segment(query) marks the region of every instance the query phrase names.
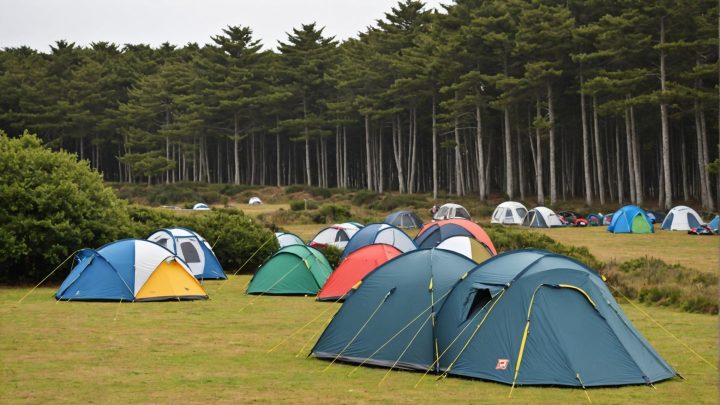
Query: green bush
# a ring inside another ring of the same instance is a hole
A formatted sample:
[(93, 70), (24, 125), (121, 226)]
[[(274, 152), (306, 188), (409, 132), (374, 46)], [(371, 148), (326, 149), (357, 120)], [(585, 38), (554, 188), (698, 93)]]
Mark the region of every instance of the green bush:
[[(0, 130), (0, 225), (0, 281), (16, 283), (40, 280), (77, 249), (99, 246), (130, 233), (131, 229), (126, 204), (117, 198), (112, 190), (104, 185), (101, 175), (91, 169), (87, 161), (78, 161), (75, 155), (64, 152), (54, 152), (44, 146), (39, 138), (26, 132), (20, 138), (10, 138)], [(53, 280), (59, 280), (63, 275), (61, 270)]]
[(401, 207), (425, 208), (425, 207), (429, 208), (427, 200), (423, 197), (418, 195), (397, 195), (387, 194), (384, 198), (375, 200), (374, 202), (370, 203), (369, 208), (382, 211), (391, 211)]
[(268, 229), (259, 225), (241, 211), (230, 209), (224, 209), (201, 212), (178, 212), (156, 208), (130, 207), (130, 216), (133, 222), (135, 233), (134, 237), (144, 238), (153, 231), (160, 228), (177, 226), (192, 229), (204, 237), (213, 247), (215, 253), (226, 272), (233, 273), (255, 252), (255, 256), (242, 269), (244, 273), (252, 272), (279, 247), (273, 233)]
[(675, 307), (688, 312), (694, 312), (718, 314), (718, 275), (710, 273), (705, 273), (676, 264), (670, 264), (658, 259), (646, 257), (626, 261), (617, 266), (611, 264), (605, 268), (607, 283), (619, 290), (630, 299), (637, 299), (641, 302), (648, 304)]
[(361, 190), (356, 192), (351, 201), (353, 205), (358, 206), (367, 206), (371, 203), (378, 199), (379, 194), (368, 190)]
[(316, 223), (336, 223), (349, 221), (351, 218), (350, 206), (339, 204), (326, 204), (320, 207), (320, 208), (314, 216), (312, 220)]
[(318, 208), (318, 203), (312, 200), (291, 200), (289, 203), (291, 211), (295, 211), (312, 210)]
[(302, 185), (290, 185), (285, 188), (285, 194), (290, 194), (302, 192), (306, 192), (308, 188), (308, 186)]
[(333, 269), (337, 268), (339, 264), (343, 251), (335, 246), (331, 245), (327, 245), (318, 248), (325, 256), (328, 261)]

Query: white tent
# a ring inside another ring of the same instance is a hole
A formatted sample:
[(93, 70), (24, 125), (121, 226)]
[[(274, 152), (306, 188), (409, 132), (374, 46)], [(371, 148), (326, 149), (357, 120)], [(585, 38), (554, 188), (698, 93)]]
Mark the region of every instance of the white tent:
[(686, 206), (677, 206), (672, 208), (665, 218), (661, 226), (662, 230), (682, 230), (686, 231), (699, 226), (704, 223), (702, 219), (694, 209)]
[(492, 257), (493, 253), (482, 243), (473, 237), (458, 235), (446, 239), (439, 244), (438, 243), (437, 249), (442, 249), (452, 251), (460, 254), (478, 263), (482, 262)]
[(441, 206), (438, 211), (434, 214), (433, 219), (434, 221), (459, 218), (457, 219), (471, 219), (469, 212), (462, 206), (458, 204), (448, 203)]
[(210, 207), (206, 204), (202, 203), (198, 203), (193, 206), (193, 210), (210, 210)]
[(282, 248), (291, 245), (304, 245), (305, 243), (298, 236), (291, 233), (276, 232), (275, 235), (278, 241), (279, 247)]
[(491, 218), (491, 223), (494, 223), (510, 225), (518, 225), (522, 224), (524, 218), (528, 211), (524, 205), (520, 203), (512, 201), (506, 201), (497, 206)]
[(180, 257), (188, 266), (195, 277), (199, 279), (227, 279), (221, 265), (215, 255), (210, 244), (201, 236), (194, 231), (183, 228), (175, 227), (173, 228), (166, 228), (157, 230), (150, 235), (146, 239), (164, 247)]
[(544, 207), (536, 207), (528, 212), (524, 218), (522, 225), (527, 227), (544, 228), (559, 227), (564, 225), (557, 214), (548, 208)]
[(248, 202), (249, 205), (259, 205), (263, 203), (259, 197), (253, 196), (255, 197), (251, 197)]
[(351, 223), (344, 223), (340, 224), (335, 224), (320, 231), (311, 241), (309, 245), (314, 247), (319, 246), (332, 245), (341, 249), (344, 249), (348, 242), (360, 228), (356, 225)]

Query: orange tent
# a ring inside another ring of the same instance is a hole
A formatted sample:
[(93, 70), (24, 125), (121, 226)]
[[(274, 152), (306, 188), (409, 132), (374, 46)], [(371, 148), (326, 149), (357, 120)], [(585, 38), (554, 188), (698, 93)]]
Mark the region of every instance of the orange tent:
[[(470, 220), (460, 219), (447, 219), (426, 224), (415, 237), (415, 241), (418, 247), (435, 247), (447, 237), (456, 236), (460, 234), (451, 232), (445, 237), (439, 229), (445, 226), (452, 225), (452, 228), (460, 227), (466, 231), (473, 237), (483, 244), (491, 251), (493, 255), (498, 254), (491, 240), (485, 231), (478, 225)], [(434, 246), (427, 246), (423, 243), (432, 239)]]
[(369, 273), (386, 262), (403, 253), (393, 246), (385, 244), (370, 244), (355, 251), (345, 258), (330, 276), (317, 296), (317, 300), (321, 301), (340, 300), (344, 299), (347, 293)]

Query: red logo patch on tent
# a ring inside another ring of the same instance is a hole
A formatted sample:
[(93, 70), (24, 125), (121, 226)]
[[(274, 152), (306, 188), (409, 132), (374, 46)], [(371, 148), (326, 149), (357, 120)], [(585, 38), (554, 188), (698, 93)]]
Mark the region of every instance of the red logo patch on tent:
[(509, 363), (509, 359), (498, 359), (495, 370), (506, 370)]

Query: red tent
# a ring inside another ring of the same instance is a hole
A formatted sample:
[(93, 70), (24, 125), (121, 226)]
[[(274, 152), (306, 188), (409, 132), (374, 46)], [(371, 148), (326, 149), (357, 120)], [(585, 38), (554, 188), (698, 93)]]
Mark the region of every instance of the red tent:
[(363, 247), (353, 252), (346, 258), (340, 264), (331, 275), (317, 295), (317, 300), (322, 301), (337, 300), (344, 299), (346, 294), (360, 281), (369, 273), (381, 265), (397, 256), (403, 253), (393, 246), (385, 244), (372, 244)]
[(468, 231), (475, 239), (487, 246), (494, 256), (497, 252), (491, 240), (485, 231), (478, 225), (470, 220), (462, 219), (449, 219), (428, 223), (422, 228), (415, 238), (416, 241), (424, 232), (431, 232), (438, 228), (449, 224), (453, 224), (461, 227)]

